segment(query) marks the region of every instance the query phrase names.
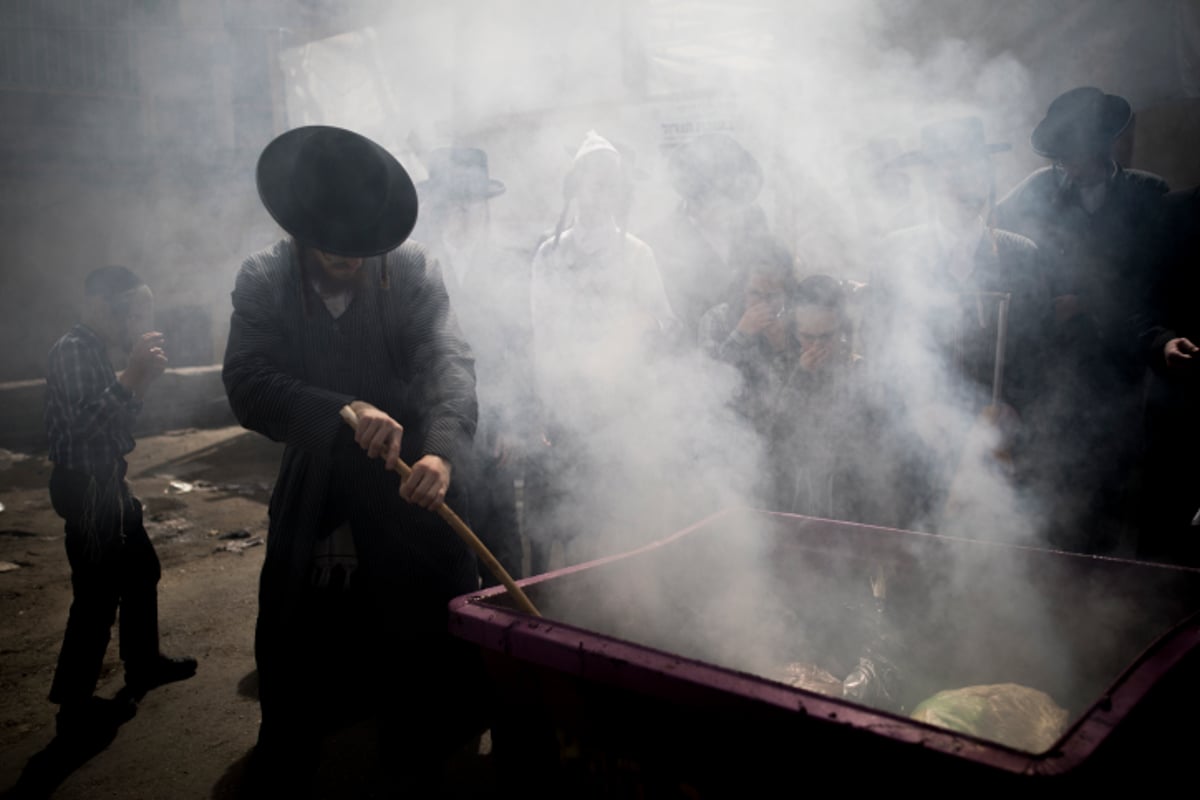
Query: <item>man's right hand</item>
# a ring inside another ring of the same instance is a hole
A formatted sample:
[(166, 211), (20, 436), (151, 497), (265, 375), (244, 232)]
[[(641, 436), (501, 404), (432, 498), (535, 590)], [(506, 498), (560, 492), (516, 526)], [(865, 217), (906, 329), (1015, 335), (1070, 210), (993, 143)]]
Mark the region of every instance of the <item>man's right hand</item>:
[(777, 309), (765, 302), (758, 302), (747, 308), (743, 314), (737, 325), (737, 331), (747, 336), (754, 336), (759, 334), (775, 321), (778, 317)]
[(1169, 368), (1176, 369), (1191, 365), (1194, 361), (1193, 357), (1200, 349), (1187, 338), (1180, 337), (1169, 340), (1164, 347), (1164, 355), (1166, 364)]
[(823, 367), (830, 359), (834, 349), (826, 343), (821, 343), (812, 346), (803, 348), (801, 352), (799, 363), (801, 368), (808, 372), (813, 372)]
[(164, 348), (165, 338), (161, 332), (149, 332), (143, 334), (135, 343), (129, 355), (126, 369), (118, 376), (118, 380), (138, 398), (143, 394), (151, 382), (162, 374), (168, 362)]
[(366, 401), (356, 400), (349, 405), (359, 419), (355, 435), (355, 442), (366, 451), (369, 458), (384, 457), (386, 469), (393, 470), (398, 462), (403, 432), (403, 427), (386, 413)]

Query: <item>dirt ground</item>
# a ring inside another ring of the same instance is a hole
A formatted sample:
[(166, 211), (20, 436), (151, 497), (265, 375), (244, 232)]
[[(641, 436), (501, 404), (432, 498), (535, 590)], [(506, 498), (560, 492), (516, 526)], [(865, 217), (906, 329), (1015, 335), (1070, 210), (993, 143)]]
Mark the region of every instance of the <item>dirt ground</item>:
[[(269, 492), (282, 447), (236, 426), (217, 429), (176, 431), (140, 440), (130, 458), (129, 481), (145, 506), (147, 527), (162, 564), (159, 598), (162, 650), (169, 654), (193, 654), (200, 664), (192, 679), (158, 688), (139, 700), (134, 718), (122, 725), (112, 743), (81, 763), (63, 763), (56, 758), (54, 715), (58, 707), (46, 700), (72, 596), (61, 521), (51, 508), (47, 487), (51, 464), (40, 454), (0, 453), (0, 730), (0, 792), (16, 796), (52, 796), (56, 798), (218, 799), (235, 797), (259, 724), (253, 644), (258, 574), (264, 557)], [(368, 797), (371, 748), (362, 746), (368, 734), (352, 728), (330, 739), (319, 783), (323, 797)], [(464, 797), (482, 796), (491, 790), (486, 736), (480, 748), (464, 752), (447, 773), (447, 795)], [(124, 682), (114, 634), (96, 694), (111, 698), (122, 690)]]

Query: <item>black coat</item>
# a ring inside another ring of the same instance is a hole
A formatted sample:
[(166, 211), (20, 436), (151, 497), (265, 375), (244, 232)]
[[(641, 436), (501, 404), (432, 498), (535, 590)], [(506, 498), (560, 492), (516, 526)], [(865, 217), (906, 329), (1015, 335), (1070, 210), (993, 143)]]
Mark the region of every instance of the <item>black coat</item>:
[(1183, 337), (1200, 344), (1200, 186), (1191, 189), (1172, 192), (1164, 197), (1165, 252), (1161, 268), (1150, 283), (1147, 301), (1135, 316), (1134, 321), (1146, 363), (1162, 374), (1165, 367), (1164, 347), (1171, 339)]
[[(259, 615), (288, 614), (309, 576), (314, 541), (342, 522), (351, 522), (362, 567), (402, 587), (414, 618), (437, 625), (448, 599), (477, 587), (474, 556), (438, 516), (398, 498), (398, 475), (384, 471), (382, 460), (369, 460), (338, 412), (354, 399), (366, 400), (389, 414), (405, 428), (401, 456), (410, 464), (426, 454), (438, 454), (458, 464), (470, 453), (477, 417), (473, 358), (452, 314), (440, 273), (419, 246), (411, 243), (364, 263), (362, 280), (348, 309), (336, 321), (308, 285), (291, 242), (285, 240), (243, 262), (233, 293), (233, 314), (222, 374), (233, 411), (243, 425), (286, 445), (270, 504), (270, 524)], [(462, 496), (452, 477), (448, 504), (461, 504)]]
[(1145, 362), (1151, 369), (1147, 388), (1144, 496), (1139, 515), (1138, 555), (1154, 558), (1164, 557), (1193, 565), (1200, 564), (1200, 537), (1191, 523), (1200, 506), (1200, 492), (1195, 481), (1197, 454), (1200, 450), (1200, 429), (1194, 421), (1200, 406), (1200, 360), (1168, 370), (1163, 349), (1171, 339), (1184, 338), (1200, 345), (1200, 187), (1171, 193), (1165, 199), (1167, 219), (1167, 254), (1163, 268), (1152, 284), (1149, 299), (1135, 320)]
[(1081, 300), (1082, 312), (1055, 321), (1046, 369), (1055, 382), (1041, 405), (1040, 474), (1035, 481), (1044, 494), (1047, 536), (1055, 546), (1103, 553), (1121, 540), (1132, 512), (1138, 461), (1142, 458), (1143, 380), (1146, 370), (1135, 320), (1142, 316), (1150, 282), (1161, 271), (1164, 237), (1163, 199), (1169, 188), (1161, 178), (1146, 172), (1116, 168), (1107, 185), (1103, 203), (1090, 214), (1084, 207), (1077, 189), (1063, 189), (1056, 171), (1049, 167), (1033, 173), (996, 205), (996, 223), (1036, 240), (1045, 261), (1053, 297), (1075, 295)]
[(1095, 213), (1088, 213), (1079, 202), (1076, 190), (1063, 190), (1053, 168), (1044, 168), (1031, 174), (996, 205), (994, 220), (996, 226), (1032, 238), (1041, 251), (1052, 296), (1077, 295), (1083, 300), (1088, 313), (1059, 328), (1056, 341), (1069, 350), (1092, 377), (1094, 391), (1104, 392), (1136, 384), (1142, 373), (1137, 334), (1130, 323), (1147, 291), (1149, 281), (1159, 270), (1163, 252), (1163, 197), (1170, 187), (1155, 174), (1118, 167), (1107, 187), (1106, 199)]

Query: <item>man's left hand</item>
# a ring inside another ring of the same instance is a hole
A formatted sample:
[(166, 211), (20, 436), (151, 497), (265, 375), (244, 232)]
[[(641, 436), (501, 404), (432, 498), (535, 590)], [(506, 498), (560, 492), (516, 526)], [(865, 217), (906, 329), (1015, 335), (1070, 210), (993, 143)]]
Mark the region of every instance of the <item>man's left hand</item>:
[(409, 476), (401, 482), (399, 490), (400, 497), (408, 502), (429, 510), (435, 510), (443, 504), (449, 486), (451, 473), (451, 463), (439, 456), (430, 454), (423, 457), (415, 463)]
[(1196, 354), (1200, 353), (1200, 349), (1188, 339), (1183, 337), (1178, 337), (1167, 342), (1164, 348), (1164, 357), (1166, 365), (1170, 368), (1175, 369), (1187, 366), (1193, 361)]

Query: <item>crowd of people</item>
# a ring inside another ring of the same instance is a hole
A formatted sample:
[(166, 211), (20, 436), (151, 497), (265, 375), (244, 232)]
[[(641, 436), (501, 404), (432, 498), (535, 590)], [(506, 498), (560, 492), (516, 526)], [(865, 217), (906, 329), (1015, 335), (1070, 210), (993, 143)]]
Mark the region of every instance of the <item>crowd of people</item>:
[[(1128, 101), (1093, 87), (1080, 87), (1055, 98), (1029, 140), (1049, 164), (1000, 197), (993, 158), (1011, 145), (990, 142), (978, 117), (937, 120), (920, 130), (920, 148), (881, 160), (874, 179), (883, 190), (900, 176), (921, 189), (922, 203), (892, 216), (916, 221), (901, 227), (867, 226), (842, 264), (794, 250), (772, 232), (758, 199), (765, 180), (761, 164), (734, 137), (722, 133), (702, 135), (671, 152), (668, 167), (679, 205), (665, 220), (630, 220), (632, 180), (625, 150), (592, 131), (583, 142), (564, 181), (564, 206), (557, 226), (527, 253), (492, 254), (492, 268), (473, 268), (478, 283), (503, 278), (504, 294), (483, 317), (508, 319), (510, 334), (468, 336), (478, 352), (479, 369), (497, 368), (511, 384), (493, 397), (508, 455), (520, 455), (534, 573), (545, 570), (549, 546), (582, 544), (573, 560), (593, 554), (580, 532), (657, 523), (610, 502), (587, 502), (612, 485), (603, 476), (624, 469), (638, 443), (667, 451), (688, 446), (673, 437), (645, 438), (630, 420), (652, 412), (648, 394), (672, 392), (671, 369), (696, 355), (734, 370), (735, 381), (704, 383), (755, 437), (759, 471), (742, 496), (760, 508), (909, 529), (970, 535), (1091, 553), (1115, 553), (1186, 562), (1196, 557), (1192, 522), (1200, 503), (1186, 470), (1193, 349), (1186, 317), (1195, 244), (1195, 191), (1173, 192), (1161, 177), (1118, 164), (1114, 149), (1133, 116)], [(459, 274), (447, 236), (482, 240), (485, 224), (427, 232), (447, 274)], [(516, 525), (495, 541), (519, 571)], [(454, 191), (450, 182), (421, 201), (441, 205)], [(441, 152), (473, 155), (475, 168), (486, 162), (480, 151), (461, 148)], [(475, 325), (476, 307), (460, 312), (464, 328)]]
[[(845, 264), (817, 264), (773, 233), (759, 200), (766, 176), (758, 160), (730, 134), (703, 134), (670, 153), (669, 172), (679, 203), (664, 221), (631, 219), (637, 172), (630, 149), (590, 130), (564, 176), (561, 214), (529, 247), (510, 249), (493, 230), (489, 204), (508, 190), (479, 148), (449, 147), (426, 154), (428, 179), (416, 185), (387, 150), (352, 131), (317, 125), (289, 130), (266, 146), (256, 170), (260, 198), (286, 236), (245, 261), (237, 277), (223, 376), (230, 404), (240, 423), (286, 446), (272, 498), (255, 645), (263, 718), (253, 767), (265, 784), (301, 795), (311, 781), (322, 732), (362, 704), (381, 711), (381, 739), (396, 786), (423, 786), (446, 748), (488, 725), (487, 698), (462, 687), (481, 686), (479, 656), (446, 632), (446, 603), (495, 580), (435, 511), (446, 503), (462, 514), (510, 574), (534, 573), (619, 550), (699, 519), (732, 497), (767, 510), (1097, 553), (1132, 546), (1140, 556), (1195, 564), (1200, 495), (1190, 473), (1200, 331), (1194, 320), (1197, 194), (1116, 162), (1114, 145), (1133, 117), (1128, 101), (1084, 86), (1057, 97), (1030, 137), (1033, 149), (1050, 162), (999, 199), (992, 158), (1008, 146), (989, 142), (979, 118), (941, 119), (922, 128), (919, 149), (881, 161), (875, 176), (883, 193), (904, 173), (923, 188), (922, 220), (902, 228), (866, 225)], [(76, 596), (53, 693), (64, 729), (102, 729), (116, 718), (90, 697), (117, 606), (122, 612), (122, 654), (132, 683), (144, 689), (191, 676), (197, 663), (157, 652), (156, 560), (123, 476), (141, 393), (167, 363), (161, 337), (139, 318), (150, 292), (129, 270), (107, 267), (88, 279), (93, 313), (51, 353), (47, 416), (55, 506), (65, 516)], [(107, 359), (105, 344), (130, 352), (121, 373)]]

